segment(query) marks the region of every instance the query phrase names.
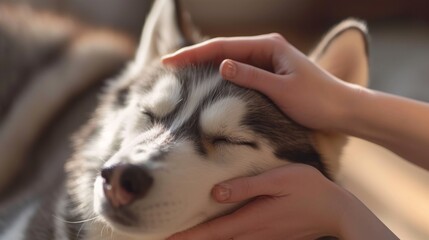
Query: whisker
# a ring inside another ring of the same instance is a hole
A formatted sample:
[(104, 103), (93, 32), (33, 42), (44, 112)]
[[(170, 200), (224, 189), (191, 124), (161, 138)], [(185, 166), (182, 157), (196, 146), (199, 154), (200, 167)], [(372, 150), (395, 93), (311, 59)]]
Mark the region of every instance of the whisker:
[[(82, 230), (85, 224), (89, 222), (87, 221), (88, 222), (84, 222), (80, 228), (77, 234), (77, 238), (75, 239), (79, 239), (80, 233)], [(91, 225), (95, 223), (98, 218), (98, 215), (97, 217), (91, 218), (91, 222), (90, 223)]]
[(76, 239), (79, 239), (80, 234), (85, 224), (86, 223), (88, 222), (85, 222), (85, 223), (80, 226), (82, 227), (80, 227), (76, 237)]
[(98, 218), (98, 216), (91, 218), (83, 220), (77, 221), (69, 221), (57, 216), (54, 215), (52, 216), (59, 220), (65, 223), (73, 224), (77, 224), (84, 223), (94, 220)]
[(104, 231), (106, 227), (104, 224), (101, 231), (101, 237), (103, 237), (104, 233)]

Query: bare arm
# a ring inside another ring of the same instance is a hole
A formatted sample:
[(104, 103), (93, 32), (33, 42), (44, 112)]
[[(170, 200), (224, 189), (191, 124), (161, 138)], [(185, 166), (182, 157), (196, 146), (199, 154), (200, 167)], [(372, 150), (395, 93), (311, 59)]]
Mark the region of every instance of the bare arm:
[(345, 117), (337, 121), (338, 125), (338, 131), (344, 132), (351, 135), (362, 138), (383, 146), (410, 161), (426, 169), (429, 169), (429, 104), (393, 95), (371, 90), (363, 89), (356, 89), (350, 94), (350, 98), (345, 108), (347, 108)]

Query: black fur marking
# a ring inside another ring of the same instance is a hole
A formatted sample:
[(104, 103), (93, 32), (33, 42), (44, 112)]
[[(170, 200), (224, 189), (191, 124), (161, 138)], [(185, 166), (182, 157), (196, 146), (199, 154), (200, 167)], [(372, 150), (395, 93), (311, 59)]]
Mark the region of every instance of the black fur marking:
[(180, 138), (185, 139), (189, 139), (193, 142), (195, 143), (195, 148), (196, 152), (202, 156), (207, 156), (208, 152), (206, 148), (203, 143), (203, 134), (198, 122), (199, 122), (200, 109), (197, 109), (192, 115), (187, 122), (184, 123), (182, 127), (178, 129), (176, 133), (179, 139)]
[(126, 105), (130, 91), (129, 87), (125, 88), (123, 88), (118, 91), (116, 95), (116, 99), (115, 104), (117, 107), (124, 107)]
[(326, 170), (324, 164), (323, 164), (319, 153), (317, 152), (312, 148), (308, 148), (306, 149), (298, 150), (280, 149), (275, 152), (276, 157), (290, 161), (296, 163), (301, 163), (309, 165), (314, 167), (320, 171), (325, 175), (327, 175)]
[(210, 138), (213, 140), (211, 140), (213, 144), (220, 144), (224, 143), (225, 144), (236, 145), (247, 146), (254, 149), (258, 149), (259, 147), (257, 143), (255, 142), (244, 141), (240, 140), (232, 139), (226, 136), (215, 136)]
[(326, 167), (322, 161), (321, 157), (312, 145), (312, 142), (310, 138), (310, 130), (296, 123), (286, 115), (269, 99), (265, 96), (253, 91), (249, 93), (248, 97), (251, 97), (248, 102), (253, 105), (249, 107), (249, 112), (243, 119), (243, 125), (247, 126), (265, 139), (269, 140), (271, 145), (275, 150), (275, 155), (280, 159), (282, 159), (297, 163), (301, 163), (310, 165), (318, 169), (326, 176), (328, 176)]
[[(195, 143), (196, 152), (203, 156), (206, 156), (208, 152), (206, 148), (203, 143), (204, 134), (201, 129), (199, 125), (199, 117), (204, 105), (205, 104), (201, 104), (194, 112), (188, 120), (178, 129), (174, 133), (177, 139), (189, 139)], [(198, 66), (191, 66), (185, 69), (182, 69), (174, 73), (176, 77), (180, 83), (181, 87), (181, 103), (185, 103), (188, 99), (190, 95), (191, 85), (195, 83), (190, 81), (200, 82), (207, 80), (212, 75), (213, 69), (212, 65), (208, 65), (204, 67)], [(183, 110), (184, 104), (178, 103), (174, 110), (164, 117), (163, 121), (166, 125), (170, 126), (175, 119), (179, 111)], [(209, 99), (214, 93), (209, 93)]]

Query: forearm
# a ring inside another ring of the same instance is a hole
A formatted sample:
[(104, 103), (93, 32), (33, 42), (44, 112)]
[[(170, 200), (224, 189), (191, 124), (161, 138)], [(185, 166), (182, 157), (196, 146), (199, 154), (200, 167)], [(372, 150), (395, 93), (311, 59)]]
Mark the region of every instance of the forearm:
[(399, 238), (384, 225), (366, 206), (353, 196), (351, 194), (346, 201), (348, 203), (343, 211), (343, 215), (340, 223), (340, 227), (339, 238), (346, 240), (375, 239), (384, 240), (398, 240)]
[(372, 90), (362, 89), (356, 88), (351, 91), (346, 113), (339, 130), (353, 136), (359, 137), (383, 146), (410, 161), (429, 170), (429, 104)]

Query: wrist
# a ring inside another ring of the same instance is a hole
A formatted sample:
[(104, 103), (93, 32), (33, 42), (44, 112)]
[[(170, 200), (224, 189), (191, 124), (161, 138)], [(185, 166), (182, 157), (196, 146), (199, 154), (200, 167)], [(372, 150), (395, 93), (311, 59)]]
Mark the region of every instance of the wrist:
[(333, 122), (333, 130), (335, 131), (354, 136), (359, 135), (359, 132), (363, 131), (364, 126), (362, 126), (362, 122), (360, 121), (362, 112), (361, 111), (363, 107), (371, 101), (373, 93), (372, 90), (353, 84), (341, 82), (342, 87), (339, 91), (339, 96), (340, 96), (338, 100), (339, 108), (338, 114), (336, 118)]
[(341, 239), (353, 240), (364, 239), (372, 239), (395, 240), (399, 239), (393, 232), (378, 219), (376, 215), (369, 210), (364, 204), (351, 194), (349, 193), (344, 195), (345, 198), (341, 216), (339, 219), (339, 228), (337, 236)]

